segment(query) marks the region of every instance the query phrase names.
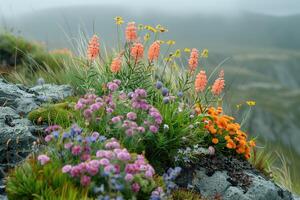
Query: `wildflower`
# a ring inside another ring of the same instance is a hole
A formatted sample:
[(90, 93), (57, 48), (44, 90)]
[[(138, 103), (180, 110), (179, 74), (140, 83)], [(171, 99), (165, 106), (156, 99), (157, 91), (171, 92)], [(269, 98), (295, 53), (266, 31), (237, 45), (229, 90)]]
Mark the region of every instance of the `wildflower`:
[(172, 45), (176, 44), (175, 43), (175, 41), (173, 40), (168, 40), (166, 43), (171, 46)]
[(72, 147), (72, 154), (75, 155), (79, 155), (81, 152), (81, 147), (79, 145), (75, 145), (77, 146)]
[(62, 169), (63, 174), (64, 173), (67, 173), (71, 171), (72, 167), (71, 165), (65, 165)]
[(133, 180), (133, 178), (134, 178), (132, 174), (128, 173), (125, 175), (125, 180), (129, 182)]
[(254, 140), (250, 140), (249, 143), (250, 147), (255, 147), (256, 145), (256, 144)]
[(217, 144), (219, 143), (219, 140), (217, 138), (213, 138), (212, 141), (212, 143)]
[(197, 49), (193, 48), (190, 55), (189, 62), (188, 60), (190, 71), (193, 72), (195, 71), (198, 65), (199, 54)]
[(163, 85), (164, 84), (160, 81), (157, 81), (155, 86), (156, 86), (157, 89), (161, 89)]
[(110, 162), (107, 158), (103, 158), (99, 160), (99, 164), (105, 166), (109, 165), (110, 163)]
[(137, 183), (133, 183), (131, 188), (133, 192), (137, 192), (135, 193), (139, 192), (140, 188), (140, 185)]
[(143, 24), (139, 24), (138, 26), (138, 30), (143, 30), (144, 29), (144, 25)]
[(211, 90), (213, 94), (217, 96), (220, 95), (224, 88), (225, 84), (225, 83), (224, 79), (220, 78), (216, 79), (213, 85)]
[(177, 95), (179, 98), (183, 97), (183, 92), (181, 91), (180, 90), (177, 94)]
[(132, 112), (128, 112), (130, 113), (127, 113), (127, 118), (130, 120), (135, 120), (137, 117), (136, 113)]
[(148, 59), (151, 63), (153, 60), (157, 60), (159, 56), (160, 50), (160, 43), (157, 41), (155, 41), (149, 48), (148, 55)]
[(50, 142), (52, 140), (53, 136), (51, 135), (47, 135), (45, 138), (46, 143), (47, 142)]
[(80, 180), (81, 185), (84, 186), (88, 186), (89, 185), (91, 181), (91, 177), (84, 175), (83, 175)]
[(43, 165), (47, 164), (50, 160), (50, 158), (46, 155), (42, 154), (44, 155), (39, 155), (38, 158), (37, 158), (41, 165)]
[(118, 57), (114, 58), (112, 62), (110, 67), (111, 71), (111, 72), (116, 73), (120, 71), (121, 69), (121, 67), (122, 61), (120, 56), (116, 56)]
[(168, 89), (164, 87), (163, 89), (162, 87), (162, 94), (163, 96), (167, 96), (169, 94), (169, 90)]
[(152, 125), (149, 127), (149, 130), (153, 133), (157, 133), (158, 132), (158, 128), (156, 126)]
[(98, 36), (95, 35), (90, 39), (88, 47), (87, 52), (88, 59), (92, 61), (95, 60), (98, 55), (100, 51), (99, 49), (100, 43), (99, 45), (99, 40)]
[(208, 56), (208, 49), (204, 49), (201, 53), (201, 57), (207, 58)]
[(255, 106), (256, 104), (256, 102), (254, 101), (246, 101), (246, 104), (249, 106)]
[(209, 146), (208, 150), (210, 155), (214, 155), (215, 153), (215, 148), (213, 146)]
[(203, 92), (205, 89), (207, 83), (207, 79), (206, 72), (202, 70), (201, 70), (196, 77), (195, 84), (195, 88), (196, 92)]
[(131, 49), (131, 55), (136, 61), (142, 58), (143, 58), (144, 50), (144, 48), (142, 44), (140, 43), (135, 43)]
[(148, 33), (146, 33), (144, 37), (144, 41), (148, 41), (150, 38), (150, 34)]
[(121, 121), (121, 117), (119, 116), (115, 116), (117, 117), (114, 117), (110, 120), (114, 123), (117, 123)]
[(164, 27), (162, 25), (158, 24), (156, 27), (156, 29), (163, 33), (163, 32), (167, 32), (168, 30)]
[(154, 33), (158, 32), (156, 31), (158, 30), (153, 27), (149, 25), (146, 25), (145, 28), (146, 29)]
[(119, 25), (123, 24), (124, 22), (122, 17), (120, 16), (116, 16), (114, 19), (116, 24)]
[(184, 48), (184, 52), (190, 52), (192, 50), (189, 48)]
[(180, 49), (177, 49), (174, 54), (175, 57), (179, 58), (181, 56), (181, 52)]
[(168, 97), (164, 97), (163, 99), (163, 103), (166, 104), (168, 104), (170, 100), (170, 98)]
[(137, 29), (135, 23), (136, 22), (129, 22), (126, 28), (125, 32), (126, 36), (126, 40), (130, 42), (136, 41), (137, 37)]
[(107, 88), (111, 91), (113, 92), (117, 90), (119, 87), (120, 86), (116, 83), (112, 82), (108, 82), (107, 84)]

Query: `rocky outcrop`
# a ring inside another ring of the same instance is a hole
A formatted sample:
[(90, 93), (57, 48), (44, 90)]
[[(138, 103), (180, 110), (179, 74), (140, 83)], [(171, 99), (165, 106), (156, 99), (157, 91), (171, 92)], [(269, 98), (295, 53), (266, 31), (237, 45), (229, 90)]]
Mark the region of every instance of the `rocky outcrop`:
[(262, 174), (256, 170), (246, 161), (239, 160), (234, 158), (228, 158), (220, 156), (216, 157), (206, 157), (191, 168), (184, 169), (177, 180), (177, 184), (181, 187), (189, 187), (200, 193), (204, 198), (208, 199), (237, 200), (300, 200), (290, 192), (277, 185), (271, 180), (269, 180)]
[(61, 85), (45, 84), (33, 87), (34, 88), (28, 88), (22, 85), (18, 85), (12, 84), (0, 79), (0, 156), (0, 196), (4, 191), (2, 179), (5, 175), (6, 170), (13, 167), (19, 162), (25, 158), (31, 151), (32, 147), (32, 143), (36, 140), (35, 133), (39, 131), (42, 128), (34, 126), (27, 118), (27, 114), (34, 109), (38, 108), (43, 102), (50, 102), (62, 100), (63, 98), (74, 95), (71, 87), (67, 85)]

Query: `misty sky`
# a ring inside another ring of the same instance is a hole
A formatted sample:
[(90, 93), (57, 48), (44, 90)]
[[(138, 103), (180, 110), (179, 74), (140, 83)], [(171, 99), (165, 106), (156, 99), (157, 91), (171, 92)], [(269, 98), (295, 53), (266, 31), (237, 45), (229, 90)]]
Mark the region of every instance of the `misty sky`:
[(300, 0), (0, 0), (0, 16), (8, 17), (12, 16), (15, 17), (20, 14), (37, 11), (43, 9), (63, 6), (82, 5), (91, 5), (95, 4), (102, 5), (113, 5), (130, 9), (134, 12), (143, 12), (146, 8), (149, 12), (150, 9), (160, 10), (164, 12), (179, 12), (183, 14), (194, 13), (229, 13), (234, 14), (243, 11), (249, 11), (277, 15), (281, 15), (300, 14)]

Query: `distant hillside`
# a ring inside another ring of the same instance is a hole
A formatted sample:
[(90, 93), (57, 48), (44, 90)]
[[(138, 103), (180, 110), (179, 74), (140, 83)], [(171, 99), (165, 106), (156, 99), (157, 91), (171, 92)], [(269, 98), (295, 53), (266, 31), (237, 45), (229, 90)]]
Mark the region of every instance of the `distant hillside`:
[(175, 39), (181, 47), (188, 46), (192, 46), (200, 48), (207, 47), (215, 51), (222, 49), (222, 50), (246, 48), (268, 48), (291, 49), (300, 50), (300, 28), (299, 23), (300, 19), (300, 15), (281, 17), (270, 16), (252, 13), (244, 13), (233, 16), (225, 16), (221, 15), (217, 16), (200, 14), (198, 15), (181, 16), (179, 12), (171, 15), (156, 12), (152, 10), (147, 13), (133, 14), (138, 12), (133, 12), (121, 8), (109, 6), (80, 6), (75, 7), (70, 7), (50, 9), (39, 11), (13, 19), (6, 19), (6, 25), (13, 27), (27, 37), (33, 39), (38, 39), (48, 43), (49, 47), (56, 47), (70, 45), (66, 39), (66, 35), (70, 37), (77, 36), (81, 29), (86, 31), (91, 34), (93, 31), (99, 33), (105, 42), (109, 44), (116, 39), (116, 34), (115, 27), (113, 23), (113, 17), (120, 15), (127, 20), (134, 20), (141, 23), (154, 25), (159, 24), (165, 25), (169, 30), (168, 37)]

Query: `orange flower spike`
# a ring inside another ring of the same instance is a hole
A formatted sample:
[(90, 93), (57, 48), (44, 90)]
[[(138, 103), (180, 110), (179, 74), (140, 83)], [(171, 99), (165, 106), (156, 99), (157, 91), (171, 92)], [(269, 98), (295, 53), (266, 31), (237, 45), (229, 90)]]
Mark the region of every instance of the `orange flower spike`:
[(100, 44), (99, 43), (99, 39), (97, 35), (93, 35), (89, 42), (87, 51), (87, 55), (88, 59), (92, 61), (96, 59), (100, 52), (99, 48)]
[(225, 82), (224, 79), (220, 78), (219, 78), (217, 79), (216, 79), (213, 85), (211, 90), (214, 95), (217, 96), (221, 94), (225, 86)]
[(149, 48), (148, 55), (148, 59), (151, 63), (153, 60), (157, 60), (159, 56), (160, 52), (160, 43), (159, 41), (155, 41)]
[(111, 64), (111, 71), (114, 73), (116, 73), (120, 71), (121, 69), (122, 60), (120, 56), (119, 56), (115, 58), (114, 58)]
[(131, 49), (131, 55), (136, 61), (142, 58), (143, 58), (144, 50), (144, 48), (142, 44), (140, 43), (135, 43)]
[(220, 141), (216, 138), (213, 138), (212, 141), (213, 144), (218, 144), (219, 142)]
[(207, 84), (207, 79), (206, 72), (203, 70), (201, 70), (197, 75), (195, 81), (195, 88), (196, 92), (202, 92), (204, 91)]
[(188, 60), (190, 71), (193, 72), (195, 71), (198, 65), (199, 53), (197, 49), (193, 48), (190, 55), (189, 62)]
[(125, 32), (126, 40), (129, 42), (133, 42), (137, 40), (137, 28), (135, 24), (135, 22), (129, 22), (127, 25)]

